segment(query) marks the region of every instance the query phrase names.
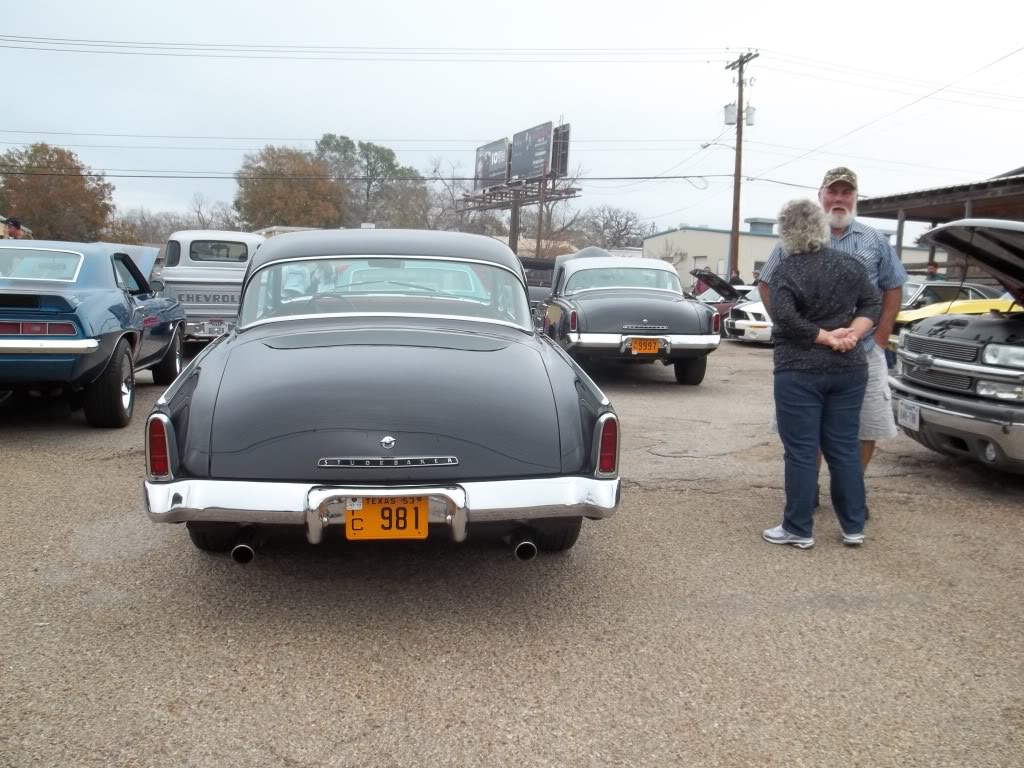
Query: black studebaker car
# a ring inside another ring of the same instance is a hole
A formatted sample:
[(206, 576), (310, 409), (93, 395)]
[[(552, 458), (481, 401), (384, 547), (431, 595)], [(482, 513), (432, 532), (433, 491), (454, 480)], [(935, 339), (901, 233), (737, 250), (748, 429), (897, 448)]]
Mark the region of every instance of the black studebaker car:
[(541, 303), (543, 331), (578, 360), (596, 359), (673, 365), (676, 379), (681, 384), (697, 385), (704, 379), (708, 356), (720, 344), (720, 316), (710, 306), (684, 295), (676, 269), (662, 260), (611, 256), (600, 248), (586, 248), (574, 254), (557, 257), (551, 295)]
[(983, 315), (940, 314), (924, 319), (900, 334), (895, 368), (889, 380), (897, 420), (906, 434), (932, 450), (952, 456), (966, 458), (1010, 471), (1024, 472), (1024, 312), (1018, 311), (1024, 299), (1024, 222), (997, 220), (960, 220), (934, 228), (923, 239), (984, 269), (1001, 283), (1017, 303), (1010, 311), (992, 311)]
[[(420, 539), (442, 532), (459, 542), (482, 526), (503, 529), (521, 559), (541, 550), (564, 551), (575, 544), (583, 519), (609, 517), (619, 504), (618, 420), (606, 396), (556, 344), (535, 330), (531, 317), (524, 268), (507, 246), (482, 236), (424, 231), (350, 230), (283, 234), (268, 241), (251, 257), (243, 283), (238, 325), (196, 356), (159, 401), (148, 422), (145, 497), (148, 516), (156, 522), (186, 523), (194, 545), (207, 550), (231, 550), (238, 561), (252, 558), (252, 527), (268, 523), (299, 526), (314, 545), (335, 525), (351, 540)], [(303, 291), (313, 273), (331, 275), (330, 286)]]

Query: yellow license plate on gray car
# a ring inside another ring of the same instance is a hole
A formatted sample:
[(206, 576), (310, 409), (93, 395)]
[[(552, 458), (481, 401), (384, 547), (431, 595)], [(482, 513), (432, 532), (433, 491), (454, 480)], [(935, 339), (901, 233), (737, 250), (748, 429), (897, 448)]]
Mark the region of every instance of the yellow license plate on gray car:
[(350, 540), (426, 539), (428, 535), (428, 522), (429, 496), (415, 497), (348, 497), (345, 502), (345, 537)]
[(633, 339), (631, 343), (632, 352), (635, 354), (657, 354), (659, 347), (659, 343), (657, 339)]

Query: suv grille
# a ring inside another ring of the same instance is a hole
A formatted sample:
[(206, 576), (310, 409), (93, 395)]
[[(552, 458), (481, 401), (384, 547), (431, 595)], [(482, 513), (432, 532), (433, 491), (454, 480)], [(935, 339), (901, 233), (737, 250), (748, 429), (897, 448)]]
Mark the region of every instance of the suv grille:
[(940, 388), (961, 391), (969, 391), (972, 387), (972, 379), (968, 376), (930, 370), (912, 370), (907, 368), (904, 375), (907, 379), (924, 384)]
[(962, 362), (974, 362), (978, 355), (978, 347), (970, 344), (916, 335), (909, 335), (906, 339), (906, 348), (911, 352), (921, 354), (928, 354), (934, 357)]

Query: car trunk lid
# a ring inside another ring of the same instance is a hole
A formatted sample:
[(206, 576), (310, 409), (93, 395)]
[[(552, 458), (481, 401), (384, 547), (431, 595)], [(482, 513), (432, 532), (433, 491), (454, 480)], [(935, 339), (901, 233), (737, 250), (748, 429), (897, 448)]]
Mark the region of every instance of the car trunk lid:
[(220, 478), (283, 480), (334, 483), (416, 483), (558, 474), (560, 470), (560, 444), (553, 396), (541, 357), (533, 347), (505, 339), (462, 333), (369, 329), (286, 334), (242, 343), (232, 351), (223, 376), (215, 412), (211, 454), (211, 475)]
[(694, 333), (694, 328), (701, 327), (702, 321), (692, 303), (680, 295), (666, 291), (654, 291), (639, 289), (609, 289), (605, 290), (591, 290), (573, 297), (582, 315), (581, 331), (588, 333), (642, 333), (649, 330), (650, 334), (681, 334)]
[(702, 281), (717, 293), (726, 301), (737, 301), (741, 298), (741, 294), (727, 281), (707, 268), (690, 270), (690, 275)]

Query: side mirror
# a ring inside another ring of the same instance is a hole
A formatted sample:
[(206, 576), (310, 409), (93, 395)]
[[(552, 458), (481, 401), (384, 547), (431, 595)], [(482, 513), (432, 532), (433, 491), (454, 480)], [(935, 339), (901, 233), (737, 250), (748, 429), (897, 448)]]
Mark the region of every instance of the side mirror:
[(151, 292), (156, 293), (164, 291), (165, 285), (162, 280), (156, 279), (149, 281), (149, 285)]
[(926, 299), (922, 297), (923, 298), (919, 298), (913, 302), (912, 307), (915, 309), (919, 309), (925, 307), (928, 303)]

